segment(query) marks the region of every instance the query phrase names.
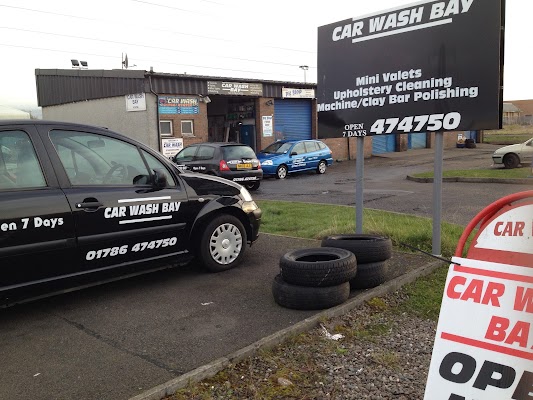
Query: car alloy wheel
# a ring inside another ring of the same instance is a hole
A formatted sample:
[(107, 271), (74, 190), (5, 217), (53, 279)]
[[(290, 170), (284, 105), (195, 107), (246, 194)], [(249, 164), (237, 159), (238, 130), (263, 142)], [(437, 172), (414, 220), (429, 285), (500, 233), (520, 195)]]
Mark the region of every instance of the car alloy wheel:
[(220, 215), (210, 222), (205, 229), (200, 242), (199, 257), (205, 267), (212, 272), (218, 272), (230, 269), (234, 267), (239, 263), (244, 253), (246, 240), (246, 233), (242, 224), (236, 217), (229, 215)]
[(287, 174), (288, 171), (286, 166), (285, 165), (281, 165), (277, 168), (276, 173), (276, 178), (278, 179), (282, 179), (286, 178)]
[(317, 173), (320, 174), (324, 174), (326, 172), (327, 166), (326, 162), (322, 160), (323, 161), (320, 161), (317, 167)]

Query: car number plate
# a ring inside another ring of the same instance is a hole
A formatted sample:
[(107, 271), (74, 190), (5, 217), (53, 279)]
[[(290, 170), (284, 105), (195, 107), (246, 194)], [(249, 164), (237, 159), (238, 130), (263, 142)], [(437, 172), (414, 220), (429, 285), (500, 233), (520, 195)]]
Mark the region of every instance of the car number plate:
[(250, 163), (244, 163), (242, 164), (237, 164), (237, 169), (250, 169), (252, 168), (252, 164)]

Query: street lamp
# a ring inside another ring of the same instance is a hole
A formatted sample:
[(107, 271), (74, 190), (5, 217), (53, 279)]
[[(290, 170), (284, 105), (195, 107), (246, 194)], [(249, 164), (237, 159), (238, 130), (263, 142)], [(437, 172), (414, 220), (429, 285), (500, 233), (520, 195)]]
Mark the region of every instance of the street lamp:
[(310, 67), (306, 65), (302, 65), (298, 67), (304, 71), (304, 83), (306, 83), (306, 72), (309, 68)]

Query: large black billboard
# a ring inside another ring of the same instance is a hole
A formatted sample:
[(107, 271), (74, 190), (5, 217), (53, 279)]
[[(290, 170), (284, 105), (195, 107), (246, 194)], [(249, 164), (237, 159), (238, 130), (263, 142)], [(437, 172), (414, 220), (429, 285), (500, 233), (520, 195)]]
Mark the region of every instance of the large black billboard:
[(320, 138), (362, 136), (385, 134), (435, 131), (501, 129), (504, 7), (504, 0), (449, 0), (445, 1), (424, 1), (367, 16), (345, 20), (318, 28), (318, 67), (317, 100), (319, 134)]

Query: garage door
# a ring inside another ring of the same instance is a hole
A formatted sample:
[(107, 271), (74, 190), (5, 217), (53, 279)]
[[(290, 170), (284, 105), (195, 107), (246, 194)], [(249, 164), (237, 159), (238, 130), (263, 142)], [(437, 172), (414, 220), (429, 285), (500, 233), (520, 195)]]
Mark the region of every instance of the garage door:
[(390, 152), (395, 152), (395, 134), (386, 134), (388, 135), (372, 136), (372, 154), (378, 154)]
[(274, 107), (274, 129), (276, 139), (295, 139), (299, 140), (312, 138), (311, 111), (311, 100), (291, 99), (276, 99)]
[(419, 149), (426, 148), (426, 138), (427, 136), (425, 132), (421, 133), (409, 133), (408, 140), (408, 149)]

